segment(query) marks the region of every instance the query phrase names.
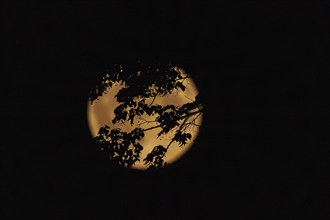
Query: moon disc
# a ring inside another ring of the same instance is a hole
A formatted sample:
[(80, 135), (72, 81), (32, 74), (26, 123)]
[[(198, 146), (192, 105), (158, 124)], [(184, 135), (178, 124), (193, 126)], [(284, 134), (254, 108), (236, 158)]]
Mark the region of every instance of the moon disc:
[[(131, 125), (128, 122), (120, 125), (111, 123), (115, 116), (114, 110), (119, 104), (116, 99), (115, 96), (122, 86), (116, 82), (112, 87), (107, 90), (106, 93), (99, 97), (97, 101), (92, 104), (88, 101), (87, 114), (88, 124), (92, 137), (96, 137), (101, 126), (108, 125), (111, 129), (115, 128), (119, 128), (123, 131), (129, 132), (135, 128), (135, 124)], [(148, 168), (144, 164), (143, 159), (151, 152), (154, 147), (160, 145), (167, 146), (174, 136), (177, 129), (173, 129), (167, 134), (160, 138), (156, 138), (160, 128), (158, 128), (145, 132), (144, 138), (139, 142), (143, 147), (140, 157), (142, 158), (130, 168), (143, 170)], [(152, 104), (165, 105), (182, 105), (194, 101), (197, 94), (198, 94), (198, 89), (190, 76), (183, 83), (187, 88), (183, 91), (179, 91), (164, 97), (157, 97)], [(171, 164), (184, 155), (191, 147), (199, 132), (199, 127), (202, 123), (202, 114), (194, 122), (199, 126), (193, 126), (188, 132), (192, 135), (191, 139), (186, 142), (188, 143), (181, 148), (177, 142), (173, 142), (168, 150), (164, 159), (167, 162)], [(148, 121), (155, 120), (154, 116), (143, 115), (144, 119)], [(176, 70), (180, 72), (183, 76), (187, 76), (183, 69), (176, 67)], [(145, 126), (156, 126), (155, 122), (145, 123)], [(153, 101), (150, 97), (146, 103), (150, 103)], [(144, 128), (142, 124), (140, 128)]]

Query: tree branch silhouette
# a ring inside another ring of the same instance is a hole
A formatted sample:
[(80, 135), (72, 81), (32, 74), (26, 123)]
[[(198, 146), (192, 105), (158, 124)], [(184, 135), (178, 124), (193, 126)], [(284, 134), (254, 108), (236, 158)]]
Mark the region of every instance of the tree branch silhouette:
[[(186, 87), (183, 82), (191, 76), (185, 75), (178, 67), (171, 65), (160, 65), (156, 67), (145, 66), (141, 65), (133, 67), (124, 67), (120, 65), (116, 65), (99, 80), (94, 90), (90, 92), (89, 100), (92, 104), (116, 83), (122, 86), (115, 96), (119, 104), (114, 110), (115, 116), (112, 121), (113, 125), (127, 122), (137, 127), (130, 132), (121, 131), (119, 128), (112, 129), (107, 125), (100, 128), (98, 134), (94, 139), (100, 150), (105, 151), (110, 159), (121, 165), (128, 167), (132, 166), (138, 161), (143, 160), (144, 164), (149, 168), (160, 168), (169, 165), (164, 159), (167, 151), (174, 142), (177, 142), (181, 148), (192, 138), (192, 134), (186, 131), (190, 127), (197, 127), (196, 120), (203, 113), (203, 106), (197, 94), (194, 100), (181, 105), (160, 105), (155, 103), (156, 97), (163, 97), (172, 94), (176, 91), (185, 91)], [(160, 130), (155, 138), (159, 138), (167, 134), (171, 131), (175, 131), (175, 135), (171, 139), (168, 145), (165, 147), (161, 145), (155, 146), (151, 152), (144, 158), (140, 157), (143, 147), (140, 143), (144, 136), (144, 132), (155, 129)], [(143, 119), (143, 115), (155, 117), (153, 121), (148, 121)], [(147, 125), (152, 122), (157, 124), (146, 128), (140, 126)], [(145, 121), (141, 123), (134, 123), (137, 119)]]

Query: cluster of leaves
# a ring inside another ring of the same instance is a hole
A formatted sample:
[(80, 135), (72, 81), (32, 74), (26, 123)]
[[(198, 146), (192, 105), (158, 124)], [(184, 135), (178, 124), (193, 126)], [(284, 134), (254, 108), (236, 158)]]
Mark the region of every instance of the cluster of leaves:
[(193, 137), (192, 136), (190, 133), (184, 133), (180, 130), (177, 130), (176, 134), (175, 135), (173, 140), (178, 142), (179, 144), (179, 146), (184, 146), (187, 142), (189, 140)]
[(163, 96), (171, 93), (175, 89), (179, 89), (186, 90), (181, 80), (185, 77), (178, 71), (176, 66), (170, 65), (158, 65), (154, 68), (140, 64), (134, 66), (125, 67), (125, 68), (121, 65), (115, 65), (97, 82), (96, 89), (92, 91), (89, 96), (89, 100), (92, 102), (96, 100), (105, 93), (107, 88), (112, 86), (113, 82), (117, 82), (125, 86), (118, 93), (116, 97), (118, 101), (123, 103), (130, 102), (132, 97), (139, 97), (143, 99), (156, 96)]
[(113, 129), (111, 130), (109, 126), (105, 125), (99, 129), (98, 135), (94, 139), (97, 144), (99, 149), (103, 151), (106, 151), (109, 156), (109, 159), (111, 159), (117, 163), (124, 166), (130, 167), (136, 162), (140, 160), (140, 156), (142, 149), (143, 151), (143, 146), (138, 142), (144, 137), (144, 133), (141, 128), (136, 128), (132, 131), (128, 133), (127, 132), (123, 132), (119, 129)]
[(99, 79), (96, 85), (96, 88), (90, 92), (89, 97), (89, 101), (92, 103), (96, 100), (106, 92), (107, 88), (109, 88), (113, 85), (113, 81), (111, 79), (109, 74), (105, 74), (101, 79)]
[(154, 148), (147, 156), (144, 160), (143, 159), (145, 165), (147, 165), (150, 169), (161, 168), (165, 167), (169, 164), (163, 160), (165, 159), (163, 159), (167, 151), (167, 148), (166, 148), (161, 145), (159, 145), (155, 147)]
[(158, 138), (174, 129), (178, 129), (170, 144), (166, 148), (160, 145), (155, 147), (143, 161), (150, 168), (163, 167), (168, 164), (163, 160), (169, 147), (172, 142), (178, 142), (180, 146), (184, 146), (188, 140), (192, 138), (192, 134), (184, 132), (188, 126), (193, 124), (187, 123), (188, 119), (194, 116), (199, 116), (203, 109), (198, 97), (194, 101), (181, 105), (168, 105), (162, 106), (154, 103), (156, 98), (165, 96), (174, 92), (174, 90), (184, 91), (186, 88), (183, 82), (188, 76), (182, 74), (177, 67), (170, 65), (160, 65), (156, 67), (144, 66), (140, 64), (134, 67), (126, 68), (120, 65), (115, 65), (113, 69), (104, 75), (97, 85), (95, 91), (91, 92), (89, 99), (92, 104), (95, 101), (106, 92), (107, 88), (111, 87), (115, 83), (120, 83), (122, 87), (115, 96), (119, 104), (114, 111), (116, 117), (112, 120), (113, 124), (129, 121), (132, 126), (135, 122), (135, 120), (145, 114), (155, 117), (156, 126), (143, 129), (137, 128), (128, 134), (117, 129), (110, 130), (109, 126), (101, 127), (99, 133), (95, 140), (102, 149), (106, 149), (111, 159), (121, 164), (129, 167), (133, 165), (136, 161), (140, 160), (140, 156), (143, 146), (137, 142), (143, 138), (145, 131), (157, 128), (161, 129), (156, 138)]

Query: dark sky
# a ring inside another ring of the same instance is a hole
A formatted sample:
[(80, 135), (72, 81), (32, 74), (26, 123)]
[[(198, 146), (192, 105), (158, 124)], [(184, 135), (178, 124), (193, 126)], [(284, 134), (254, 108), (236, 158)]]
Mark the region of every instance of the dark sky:
[[(234, 1), (212, 4), (206, 2), (178, 1), (119, 1), (67, 1), (22, 3), (7, 1), (1, 5), (2, 53), (2, 82), (4, 90), (2, 104), (4, 139), (1, 149), (1, 219), (207, 219), (300, 219), (304, 217), (311, 219), (329, 219), (330, 198), (329, 101), (330, 61), (329, 3), (276, 3), (272, 2), (257, 4)], [(200, 90), (205, 106), (204, 123), (195, 145), (182, 159), (167, 169), (156, 172), (141, 172), (113, 167), (95, 149), (88, 130), (86, 111), (88, 93), (101, 73), (114, 63), (133, 64), (139, 60), (144, 63), (173, 62), (186, 69), (192, 76)]]

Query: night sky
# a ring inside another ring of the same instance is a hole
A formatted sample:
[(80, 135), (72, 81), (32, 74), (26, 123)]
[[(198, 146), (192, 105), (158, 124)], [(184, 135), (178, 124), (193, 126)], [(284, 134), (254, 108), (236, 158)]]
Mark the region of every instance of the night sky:
[[(330, 61), (329, 3), (321, 2), (278, 3), (272, 2), (256, 4), (233, 1), (212, 3), (184, 1), (68, 1), (20, 3), (8, 0), (1, 5), (2, 55), (2, 109), (4, 137), (0, 154), (1, 219), (154, 219), (302, 219), (330, 219), (330, 168), (329, 103)], [(89, 131), (86, 114), (88, 94), (101, 74), (114, 64), (134, 65), (138, 61), (152, 65), (159, 62), (174, 63), (183, 68), (191, 75), (199, 89), (205, 108), (202, 127), (195, 144), (185, 156), (168, 168), (154, 172), (146, 172), (114, 167), (96, 149)]]

